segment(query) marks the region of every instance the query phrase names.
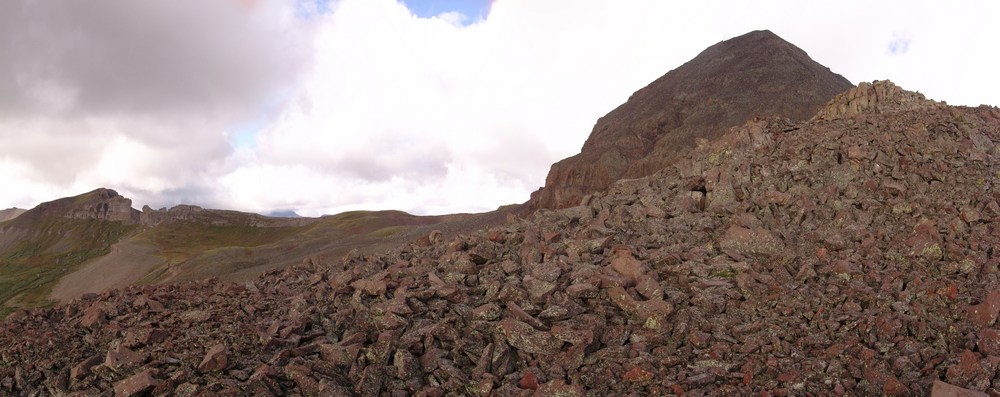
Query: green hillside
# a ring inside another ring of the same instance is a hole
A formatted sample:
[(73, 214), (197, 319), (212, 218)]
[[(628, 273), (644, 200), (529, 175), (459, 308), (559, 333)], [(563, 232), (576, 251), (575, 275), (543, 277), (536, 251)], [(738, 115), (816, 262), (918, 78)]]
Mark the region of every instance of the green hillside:
[[(4, 229), (6, 244), (0, 244), (0, 302), (4, 303), (0, 309), (0, 316), (6, 315), (12, 308), (45, 306), (51, 303), (46, 298), (51, 288), (60, 277), (73, 271), (81, 264), (93, 258), (108, 254), (112, 245), (136, 230), (137, 225), (130, 225), (120, 222), (40, 216), (28, 213), (18, 218), (0, 224), (0, 229)], [(9, 236), (18, 236), (14, 240)]]

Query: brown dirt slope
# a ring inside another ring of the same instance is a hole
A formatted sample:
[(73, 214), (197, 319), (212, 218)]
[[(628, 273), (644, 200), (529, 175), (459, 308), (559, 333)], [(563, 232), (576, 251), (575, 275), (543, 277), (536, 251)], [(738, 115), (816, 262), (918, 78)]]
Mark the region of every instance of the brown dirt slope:
[(154, 254), (153, 247), (126, 241), (112, 245), (109, 253), (88, 262), (75, 271), (64, 276), (53, 286), (49, 299), (59, 302), (68, 302), (87, 293), (98, 293), (109, 289), (126, 287), (135, 283), (144, 277), (157, 266), (162, 264), (164, 260), (160, 257)]
[(274, 271), (243, 285), (206, 281), (115, 290), (48, 309), (14, 312), (0, 327), (0, 394), (13, 395), (326, 395), (349, 396), (405, 395), (550, 396), (658, 395), (732, 396), (737, 395), (1000, 395), (1000, 280), (1000, 189), (1000, 108), (947, 107), (883, 82), (862, 85), (836, 99), (811, 122), (797, 123), (777, 118), (753, 120), (691, 150), (670, 167), (648, 177), (621, 181), (578, 206), (554, 211), (540, 210), (532, 218), (444, 239), (436, 235), (381, 255), (350, 254), (336, 261), (317, 261)]
[(554, 164), (549, 173), (544, 187), (533, 194), (529, 206), (533, 208), (562, 208), (577, 205), (585, 195), (605, 189), (616, 180), (650, 175), (670, 164), (679, 153), (693, 147), (697, 138), (714, 139), (730, 128), (755, 117), (779, 116), (795, 120), (805, 120), (813, 116), (817, 110), (836, 95), (852, 86), (849, 81), (814, 61), (803, 51), (769, 31), (753, 32), (713, 45), (688, 62), (634, 93), (628, 101), (598, 120), (580, 153)]

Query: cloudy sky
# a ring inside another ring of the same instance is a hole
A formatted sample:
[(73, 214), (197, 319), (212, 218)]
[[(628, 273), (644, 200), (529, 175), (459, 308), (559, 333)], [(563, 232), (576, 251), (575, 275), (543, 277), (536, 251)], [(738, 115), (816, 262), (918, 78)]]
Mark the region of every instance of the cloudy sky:
[(889, 78), (901, 86), (956, 105), (1000, 104), (997, 41), (1000, 31), (998, 2), (932, 2), (806, 1), (506, 0), (113, 0), (5, 0), (0, 3), (0, 207), (30, 208), (45, 201), (106, 186), (153, 208), (184, 203), (265, 213), (290, 209), (308, 217), (357, 209), (399, 209), (420, 214), (481, 211), (527, 200), (529, 193), (541, 186), (551, 163), (577, 153), (595, 121), (638, 89), (717, 42), (757, 29), (770, 29), (853, 82)]

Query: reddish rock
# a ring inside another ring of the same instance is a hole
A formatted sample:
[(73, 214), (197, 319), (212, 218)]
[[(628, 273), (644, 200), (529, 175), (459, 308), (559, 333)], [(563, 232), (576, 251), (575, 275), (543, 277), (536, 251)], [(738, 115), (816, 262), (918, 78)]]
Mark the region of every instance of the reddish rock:
[(223, 344), (217, 344), (208, 350), (198, 367), (198, 371), (204, 373), (224, 370), (228, 365), (228, 348)]
[(988, 327), (993, 324), (1000, 313), (1000, 290), (994, 290), (987, 294), (982, 303), (968, 307), (969, 318), (972, 323), (980, 327)]
[(552, 335), (562, 341), (576, 345), (588, 346), (594, 341), (594, 331), (590, 329), (575, 329), (564, 326), (554, 326), (551, 330)]
[(133, 367), (145, 360), (143, 356), (121, 345), (114, 349), (107, 352), (104, 365), (116, 371), (120, 371), (123, 368)]
[(881, 390), (882, 394), (895, 396), (904, 395), (908, 393), (906, 386), (901, 383), (893, 374), (874, 367), (866, 367), (863, 372), (864, 378), (873, 385)]
[(334, 364), (335, 365), (343, 367), (350, 367), (358, 356), (362, 345), (355, 343), (348, 343), (350, 344), (343, 345), (319, 344), (319, 350), (320, 354), (323, 359)]
[(953, 283), (944, 288), (940, 289), (938, 293), (947, 299), (951, 301), (955, 301), (957, 299), (958, 293), (957, 285)]
[(706, 197), (704, 192), (700, 191), (686, 191), (679, 194), (677, 201), (677, 206), (682, 209), (689, 212), (695, 212), (704, 211), (706, 207)]
[(534, 390), (538, 389), (539, 385), (538, 380), (532, 372), (526, 372), (522, 377), (518, 383), (518, 387), (525, 389), (529, 389)]
[(930, 397), (990, 397), (987, 393), (968, 389), (952, 385), (938, 380), (934, 380), (931, 391)]
[(919, 221), (913, 230), (912, 235), (906, 242), (910, 249), (910, 256), (919, 256), (934, 260), (938, 260), (942, 259), (943, 252), (941, 244), (942, 240), (935, 223), (931, 220), (926, 218)]
[(719, 239), (719, 246), (723, 251), (737, 253), (742, 255), (755, 254), (777, 257), (782, 255), (785, 249), (784, 244), (781, 240), (769, 231), (760, 227), (752, 229), (731, 225)]
[(649, 329), (658, 330), (665, 325), (665, 321), (666, 317), (673, 313), (674, 309), (673, 305), (661, 299), (656, 299), (641, 301), (634, 299), (623, 287), (613, 287), (608, 290), (607, 294), (614, 304), (629, 314), (638, 318), (643, 326)]
[(883, 395), (890, 396), (902, 396), (909, 395), (910, 393), (909, 389), (901, 382), (894, 376), (888, 377), (883, 385)]
[(522, 284), (525, 288), (530, 298), (536, 302), (544, 302), (545, 298), (556, 288), (556, 284), (537, 279), (529, 275), (525, 275), (522, 280)]
[(377, 365), (369, 365), (361, 371), (360, 378), (354, 388), (356, 393), (365, 396), (373, 396), (380, 395), (385, 385), (386, 377), (385, 368)]
[(583, 389), (578, 385), (568, 385), (561, 379), (557, 379), (548, 382), (540, 386), (533, 395), (536, 397), (583, 397), (585, 394)]
[(643, 263), (634, 257), (629, 247), (619, 246), (614, 248), (614, 255), (611, 260), (610, 265), (615, 271), (627, 279), (633, 284), (643, 276), (648, 269)]
[(501, 313), (500, 307), (496, 304), (492, 303), (489, 303), (476, 308), (473, 310), (472, 315), (473, 319), (480, 320), (492, 321), (498, 319)]
[(978, 342), (979, 351), (987, 355), (993, 355), (1000, 356), (1000, 334), (997, 330), (989, 328), (990, 329), (985, 329), (978, 334), (979, 341)]
[(578, 284), (573, 284), (566, 288), (566, 293), (572, 297), (577, 298), (593, 298), (597, 296), (599, 291), (597, 287), (591, 284), (587, 283), (576, 283)]
[(80, 320), (80, 326), (87, 328), (95, 328), (98, 326), (103, 324), (106, 320), (106, 313), (99, 303), (96, 303), (86, 310)]
[(483, 397), (487, 397), (491, 395), (494, 388), (494, 381), (491, 379), (483, 379), (476, 384), (474, 390), (478, 395)]
[(510, 345), (524, 352), (534, 354), (552, 354), (560, 349), (562, 342), (547, 332), (536, 330), (534, 327), (509, 317), (500, 322), (500, 329)]
[(319, 395), (320, 386), (318, 381), (313, 376), (313, 372), (307, 367), (299, 365), (290, 365), (284, 368), (285, 375), (296, 384), (303, 395), (312, 396)]
[(653, 374), (649, 372), (638, 366), (635, 366), (624, 374), (623, 378), (625, 381), (637, 383), (644, 383), (648, 382), (653, 379)]
[(141, 395), (155, 387), (159, 383), (153, 376), (153, 370), (147, 369), (114, 384), (115, 397), (132, 397)]
[(658, 281), (654, 278), (654, 274), (651, 272), (643, 275), (637, 280), (636, 289), (644, 298), (655, 300), (662, 299), (664, 294), (663, 289)]
[(101, 363), (102, 360), (100, 355), (95, 355), (77, 364), (72, 367), (70, 373), (70, 377), (71, 381), (79, 380), (91, 374), (91, 369), (95, 366)]
[(950, 382), (962, 384), (966, 384), (978, 375), (982, 374), (984, 370), (980, 365), (980, 355), (970, 350), (965, 350), (960, 354), (958, 363), (953, 365), (949, 366), (946, 372), (946, 379)]

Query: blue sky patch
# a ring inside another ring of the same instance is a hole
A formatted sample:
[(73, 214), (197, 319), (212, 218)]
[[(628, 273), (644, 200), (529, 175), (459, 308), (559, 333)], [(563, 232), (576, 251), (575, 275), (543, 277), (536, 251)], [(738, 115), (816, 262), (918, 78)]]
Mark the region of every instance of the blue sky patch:
[(298, 0), (296, 3), (296, 7), (295, 12), (297, 17), (301, 19), (310, 19), (330, 12), (333, 0)]
[(232, 131), (230, 137), (230, 141), (235, 148), (256, 148), (256, 139), (258, 134), (264, 127), (264, 119), (259, 119), (247, 124), (239, 126)]
[(462, 20), (463, 24), (467, 25), (486, 18), (489, 12), (491, 0), (404, 0), (402, 1), (413, 14), (422, 18), (429, 18), (450, 12), (457, 12), (467, 17)]

